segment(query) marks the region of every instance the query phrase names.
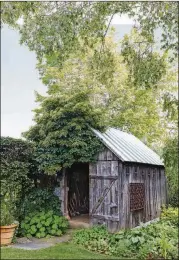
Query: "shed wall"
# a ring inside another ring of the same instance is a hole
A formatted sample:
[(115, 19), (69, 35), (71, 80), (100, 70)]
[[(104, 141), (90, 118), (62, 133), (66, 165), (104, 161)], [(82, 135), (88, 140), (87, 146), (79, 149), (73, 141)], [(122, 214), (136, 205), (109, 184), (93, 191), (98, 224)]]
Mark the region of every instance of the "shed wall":
[[(98, 201), (104, 194), (105, 187), (109, 187), (113, 179), (115, 181), (101, 204), (96, 211), (91, 217), (91, 225), (101, 224), (105, 224), (110, 231), (117, 231), (124, 228), (131, 228), (137, 226), (142, 222), (144, 223), (160, 216), (161, 205), (166, 204), (166, 180), (163, 167), (129, 163), (129, 164), (122, 163), (109, 149), (105, 149), (102, 153), (99, 154), (97, 162), (89, 164), (90, 186), (90, 213), (91, 213)], [(145, 204), (143, 209), (130, 212), (130, 204), (129, 183), (144, 183), (145, 189)]]
[[(143, 165), (123, 165), (123, 170), (121, 184), (122, 182), (122, 190), (120, 216), (119, 215), (120, 223), (120, 228), (131, 228), (137, 226), (142, 222), (144, 223), (160, 216), (161, 206), (166, 203), (166, 180), (164, 172), (164, 168), (160, 167), (156, 167)], [(145, 200), (144, 209), (134, 211), (130, 213), (130, 204), (129, 183), (144, 183), (145, 191)]]

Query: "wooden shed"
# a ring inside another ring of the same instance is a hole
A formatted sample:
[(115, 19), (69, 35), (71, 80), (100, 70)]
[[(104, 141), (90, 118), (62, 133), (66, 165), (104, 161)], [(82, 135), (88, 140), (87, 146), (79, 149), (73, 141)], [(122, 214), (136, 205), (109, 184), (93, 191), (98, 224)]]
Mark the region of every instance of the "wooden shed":
[(105, 133), (101, 133), (97, 130), (93, 130), (96, 135), (104, 145), (104, 150), (99, 154), (95, 163), (74, 164), (70, 169), (64, 172), (60, 180), (59, 194), (61, 202), (63, 214), (72, 217), (85, 214), (89, 216), (90, 225), (105, 224), (111, 232), (115, 232), (121, 229), (136, 227), (142, 222), (144, 223), (159, 217), (162, 205), (166, 204), (167, 196), (167, 190), (165, 172), (163, 163), (159, 156), (138, 139), (132, 135), (121, 131), (115, 128), (109, 128)]

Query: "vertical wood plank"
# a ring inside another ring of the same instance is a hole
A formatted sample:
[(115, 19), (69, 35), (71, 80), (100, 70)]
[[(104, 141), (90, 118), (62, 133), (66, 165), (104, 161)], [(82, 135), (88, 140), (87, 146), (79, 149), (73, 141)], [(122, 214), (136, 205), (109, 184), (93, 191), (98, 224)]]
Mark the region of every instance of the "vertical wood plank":
[(154, 219), (153, 218), (154, 213), (153, 208), (153, 172), (151, 169), (150, 176), (150, 220)]
[(121, 215), (120, 213), (121, 217), (121, 229), (124, 229), (125, 227), (125, 200), (126, 192), (125, 194), (126, 190), (125, 182), (126, 176), (125, 178), (126, 174), (126, 168), (127, 167), (123, 166), (123, 171), (121, 175)]
[(108, 161), (112, 161), (113, 157), (113, 153), (109, 150), (107, 150), (107, 159)]
[(122, 162), (119, 161), (118, 164), (118, 208), (119, 224), (119, 229), (123, 228), (122, 227), (122, 217), (123, 207), (122, 209), (123, 205), (122, 201), (123, 197), (122, 192), (123, 192), (122, 189), (122, 180), (123, 170), (123, 166)]

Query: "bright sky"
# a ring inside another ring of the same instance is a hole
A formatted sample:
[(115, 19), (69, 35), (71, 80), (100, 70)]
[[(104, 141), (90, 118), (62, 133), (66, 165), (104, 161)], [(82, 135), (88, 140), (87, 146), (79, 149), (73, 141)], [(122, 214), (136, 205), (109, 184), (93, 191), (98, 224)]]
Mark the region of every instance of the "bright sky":
[(116, 25), (114, 24), (125, 25), (132, 25), (134, 24), (134, 20), (129, 18), (128, 15), (125, 14), (120, 16), (117, 14), (115, 15), (114, 16), (111, 22), (112, 26), (113, 24)]
[[(1, 98), (1, 136), (9, 136), (19, 138), (22, 132), (28, 130), (33, 123), (33, 115), (32, 111), (37, 105), (35, 102), (34, 90), (35, 90), (43, 94), (46, 92), (46, 88), (41, 82), (39, 78), (38, 72), (36, 69), (36, 57), (34, 53), (29, 51), (28, 48), (19, 44), (19, 34), (15, 31), (10, 29), (5, 25), (1, 33)], [(126, 16), (120, 17), (116, 15), (113, 20), (112, 23), (116, 29), (115, 38), (120, 40), (123, 36), (123, 35), (130, 32), (133, 21)]]

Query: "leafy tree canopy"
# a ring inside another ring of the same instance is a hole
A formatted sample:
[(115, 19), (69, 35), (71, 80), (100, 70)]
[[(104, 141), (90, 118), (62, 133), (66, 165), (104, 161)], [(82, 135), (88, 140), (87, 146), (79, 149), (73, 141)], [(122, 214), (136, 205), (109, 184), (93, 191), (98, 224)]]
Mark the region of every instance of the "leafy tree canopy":
[[(19, 30), (22, 44), (26, 44), (37, 55), (38, 67), (44, 84), (48, 85), (48, 97), (42, 97), (37, 94), (37, 99), (41, 106), (35, 113), (36, 124), (25, 136), (36, 143), (38, 160), (42, 170), (52, 173), (61, 168), (70, 166), (73, 161), (82, 161), (89, 160), (99, 148), (99, 141), (90, 142), (94, 137), (90, 131), (90, 126), (101, 130), (106, 126), (116, 126), (131, 132), (140, 138), (147, 137), (148, 143), (162, 141), (168, 137), (169, 126), (175, 131), (177, 100), (173, 94), (176, 89), (176, 72), (170, 67), (167, 59), (171, 56), (171, 52), (175, 58), (177, 54), (178, 26), (178, 12), (177, 3), (172, 2), (36, 2), (1, 2), (1, 21)], [(134, 30), (132, 35), (124, 38), (121, 47), (121, 55), (116, 50), (114, 44), (106, 38), (112, 17), (116, 14), (127, 14), (137, 22), (135, 26), (140, 35)], [(163, 31), (161, 42), (164, 53), (160, 54), (154, 50), (154, 30), (160, 27)], [(18, 25), (17, 21), (22, 16), (24, 25)], [(87, 153), (85, 149), (86, 145), (90, 147)]]
[[(69, 58), (69, 54), (74, 52), (81, 48), (85, 51), (86, 46), (92, 47), (95, 43), (99, 41), (103, 44), (110, 22), (115, 14), (127, 14), (138, 22), (141, 33), (151, 40), (154, 36), (154, 30), (160, 27), (162, 30), (162, 37), (161, 41), (163, 49), (172, 51), (177, 56), (178, 28), (178, 10), (176, 2), (73, 2), (1, 2), (1, 17), (2, 23), (6, 23), (19, 30), (21, 37), (21, 42), (27, 45), (29, 49), (35, 51), (40, 64), (45, 61), (50, 64), (51, 57), (55, 53), (58, 66), (62, 66), (64, 61)], [(24, 22), (22, 26), (17, 25), (17, 20), (22, 16)], [(81, 40), (83, 40), (85, 44), (81, 45)]]
[[(48, 87), (47, 96), (42, 96), (36, 93), (36, 101), (39, 102), (40, 107), (34, 111), (36, 125), (31, 128), (25, 135), (26, 138), (32, 141), (36, 144), (36, 154), (41, 170), (52, 174), (64, 167), (69, 167), (75, 162), (86, 162), (93, 161), (97, 153), (102, 147), (90, 129), (93, 128), (103, 131), (108, 126), (114, 126), (130, 132), (140, 138), (147, 137), (148, 144), (159, 141), (167, 135), (167, 125), (168, 121), (158, 113), (163, 111), (163, 93), (174, 88), (173, 83), (175, 76), (175, 71), (169, 73), (166, 54), (160, 55), (155, 52), (148, 51), (148, 45), (143, 47), (146, 51), (146, 55), (141, 57), (141, 63), (138, 64), (143, 66), (144, 62), (154, 64), (154, 66), (146, 66), (145, 73), (141, 74), (135, 73), (131, 74), (131, 67), (134, 64), (127, 61), (125, 57), (134, 58), (139, 54), (132, 42), (130, 42), (132, 53), (118, 52), (117, 45), (112, 42), (112, 38), (108, 37), (105, 42), (105, 48), (99, 64), (98, 60), (94, 53), (96, 49), (100, 48), (100, 44), (96, 45), (94, 49), (88, 48), (85, 54), (80, 51), (70, 55), (69, 59), (66, 60), (62, 69), (55, 66), (51, 68), (45, 64), (40, 67), (43, 72), (42, 80)], [(149, 80), (153, 74), (155, 78), (153, 82)], [(148, 75), (145, 85), (141, 84)], [(159, 66), (157, 75), (155, 63)], [(124, 39), (125, 44), (129, 39)], [(138, 35), (134, 32), (135, 38)], [(148, 88), (147, 81), (150, 85)]]
[(37, 124), (30, 129), (25, 135), (25, 137), (35, 142), (36, 146), (36, 157), (42, 171), (48, 174), (52, 174), (58, 172), (62, 167), (66, 168), (69, 167), (76, 162), (86, 162), (93, 161), (98, 152), (102, 149), (101, 143), (97, 139), (91, 131), (91, 127), (102, 130), (104, 129), (101, 111), (92, 107), (89, 103), (87, 93), (82, 92), (69, 97), (64, 95), (58, 94), (55, 96), (44, 98), (41, 104), (41, 108), (36, 109), (36, 113), (35, 120)]

